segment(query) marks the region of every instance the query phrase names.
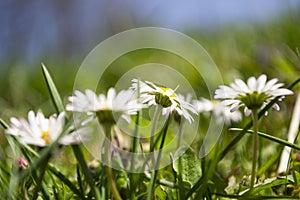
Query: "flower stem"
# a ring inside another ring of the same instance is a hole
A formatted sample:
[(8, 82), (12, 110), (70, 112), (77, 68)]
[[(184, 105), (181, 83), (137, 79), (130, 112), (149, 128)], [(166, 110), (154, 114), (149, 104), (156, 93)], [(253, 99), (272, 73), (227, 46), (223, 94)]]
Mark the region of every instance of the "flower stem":
[(45, 173), (47, 168), (48, 162), (51, 156), (50, 155), (45, 159), (45, 163), (44, 161), (41, 166), (39, 178), (38, 178), (36, 187), (33, 195), (32, 200), (36, 200), (38, 198), (38, 194), (42, 186), (42, 183), (44, 176)]
[(111, 190), (114, 199), (118, 200), (122, 200), (122, 199), (118, 191), (116, 186), (112, 175), (111, 162), (110, 148), (111, 138), (111, 131), (112, 125), (110, 124), (104, 124), (103, 126), (107, 138), (104, 139), (105, 155), (105, 163), (106, 161), (105, 171), (107, 176), (107, 180)]
[(185, 121), (186, 120), (181, 120), (179, 127), (178, 133), (177, 148), (178, 149), (179, 148), (181, 144), (181, 140), (183, 131), (183, 125)]
[(258, 113), (256, 109), (254, 109), (252, 110), (253, 124), (253, 130), (254, 128), (253, 137), (253, 153), (252, 170), (251, 175), (250, 190), (252, 190), (254, 186), (255, 182), (256, 174), (256, 168), (258, 153)]
[[(160, 105), (158, 105), (157, 107), (156, 105), (154, 116), (152, 123), (150, 135), (150, 149), (154, 149), (153, 150), (155, 149), (153, 145), (154, 145), (154, 136), (156, 129), (156, 127), (159, 116), (161, 109), (162, 109)], [(151, 159), (153, 167), (155, 165), (154, 162), (155, 164), (154, 154)]]
[(137, 112), (136, 119), (136, 126), (134, 132), (134, 134), (132, 140), (132, 149), (131, 160), (130, 171), (131, 173), (129, 174), (130, 186), (130, 197), (133, 199), (135, 199), (135, 192), (136, 184), (137, 184), (134, 179), (134, 175), (133, 173), (135, 169), (135, 159), (139, 141), (138, 135), (140, 123), (140, 112)]
[(155, 199), (155, 196), (153, 196), (154, 192), (155, 182), (156, 184), (157, 175), (160, 163), (161, 156), (163, 149), (164, 144), (167, 132), (170, 120), (170, 115), (167, 119), (166, 123), (163, 129), (161, 142), (158, 153), (157, 160), (155, 164), (155, 167), (151, 177), (150, 185), (148, 189), (148, 193), (147, 200), (150, 200)]

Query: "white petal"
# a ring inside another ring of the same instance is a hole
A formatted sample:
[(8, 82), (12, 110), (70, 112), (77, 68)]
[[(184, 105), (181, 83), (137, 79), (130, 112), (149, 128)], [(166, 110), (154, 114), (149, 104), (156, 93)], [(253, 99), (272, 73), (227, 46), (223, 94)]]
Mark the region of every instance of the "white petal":
[(113, 102), (116, 96), (116, 90), (114, 88), (110, 88), (107, 93), (107, 101), (108, 107), (112, 109), (113, 107)]
[(277, 111), (281, 110), (280, 109), (279, 105), (275, 103), (276, 104), (272, 105), (272, 108)]
[(249, 79), (248, 77), (247, 84), (250, 90), (249, 92), (252, 92), (257, 91), (256, 88), (256, 81), (255, 77), (250, 77)]
[(89, 128), (81, 128), (67, 135), (63, 136), (59, 142), (60, 144), (65, 145), (69, 145), (76, 144), (88, 141), (91, 139), (86, 135), (92, 130)]
[(235, 98), (238, 94), (238, 93), (231, 88), (227, 86), (222, 85), (218, 87), (220, 88), (216, 90), (215, 93), (214, 98), (217, 99)]
[(234, 104), (238, 104), (241, 102), (238, 100), (223, 100), (221, 103), (222, 105), (227, 106)]
[(244, 112), (246, 116), (250, 116), (252, 112), (251, 110), (246, 107), (244, 108)]
[(239, 102), (235, 102), (237, 103), (232, 104), (230, 108), (231, 113), (232, 112), (236, 112), (234, 111), (238, 110), (241, 105), (240, 106)]
[(236, 79), (235, 82), (236, 85), (240, 87), (238, 88), (241, 88), (241, 92), (242, 91), (245, 93), (249, 93), (250, 91), (249, 90), (249, 86), (247, 86), (247, 84), (243, 81), (240, 79)]
[(35, 115), (33, 111), (29, 111), (28, 115), (28, 119), (30, 131), (27, 132), (32, 135), (37, 136), (39, 137), (41, 134), (41, 128), (38, 127)]
[(257, 86), (256, 86), (258, 94), (259, 93), (261, 93), (266, 84), (267, 78), (268, 77), (264, 74), (260, 76), (257, 80)]
[(291, 90), (283, 88), (278, 89), (276, 90), (271, 92), (270, 94), (274, 96), (274, 97), (279, 96), (292, 95), (293, 93)]
[(277, 83), (278, 79), (274, 78), (274, 79), (269, 80), (266, 84), (262, 91), (262, 92), (266, 92), (267, 91), (271, 89), (269, 88), (271, 88)]

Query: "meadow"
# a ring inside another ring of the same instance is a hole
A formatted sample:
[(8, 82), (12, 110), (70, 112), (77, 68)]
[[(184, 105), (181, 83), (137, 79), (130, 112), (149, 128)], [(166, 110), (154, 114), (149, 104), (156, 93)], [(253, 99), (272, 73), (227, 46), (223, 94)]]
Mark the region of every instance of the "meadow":
[[(211, 77), (213, 88), (207, 88), (205, 77), (189, 63), (181, 57), (166, 51), (148, 48), (132, 51), (117, 58), (107, 67), (95, 88), (85, 88), (91, 81), (89, 75), (94, 75), (92, 71), (78, 79), (79, 66), (82, 61), (65, 57), (55, 60), (47, 57), (42, 63), (35, 66), (24, 66), (21, 60), (7, 59), (0, 70), (0, 106), (1, 112), (0, 147), (0, 196), (4, 199), (258, 199), (272, 199), (276, 198), (293, 199), (300, 199), (300, 156), (299, 152), (300, 90), (300, 30), (297, 24), (300, 19), (300, 15), (295, 13), (285, 15), (264, 24), (225, 27), (215, 32), (200, 32), (188, 29), (185, 33), (199, 43), (209, 54), (220, 72), (224, 86), (218, 85), (219, 81)], [(146, 71), (125, 74), (137, 66), (143, 66), (148, 63)], [(160, 65), (171, 66), (179, 75), (160, 70)], [(147, 73), (153, 63), (161, 64), (153, 68), (153, 77)], [(183, 76), (190, 86), (176, 83)], [(187, 91), (191, 87), (195, 93), (190, 96)]]

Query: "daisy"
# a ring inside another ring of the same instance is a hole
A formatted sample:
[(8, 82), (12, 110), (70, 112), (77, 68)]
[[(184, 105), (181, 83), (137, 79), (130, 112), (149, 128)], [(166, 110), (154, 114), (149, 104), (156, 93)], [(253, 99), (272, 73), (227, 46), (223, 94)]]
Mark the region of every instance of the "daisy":
[[(278, 79), (275, 78), (267, 81), (267, 76), (263, 74), (259, 78), (251, 77), (249, 78), (246, 83), (239, 79), (236, 79), (235, 82), (230, 84), (230, 87), (223, 85), (219, 86), (219, 88), (215, 92), (215, 99), (224, 99), (223, 104), (227, 106), (231, 106), (230, 110), (233, 112), (234, 111), (243, 106), (245, 106), (244, 110), (246, 115), (250, 115), (253, 110), (258, 110), (262, 109), (271, 101), (278, 96), (281, 100), (286, 95), (292, 95), (293, 93), (290, 89), (280, 88), (284, 85), (281, 83), (277, 83)], [(274, 104), (273, 107), (277, 111), (281, 109), (278, 104)]]
[[(230, 87), (222, 85), (216, 90), (215, 95), (215, 99), (224, 99), (223, 104), (226, 105), (231, 106), (230, 111), (236, 111), (240, 107), (244, 106), (245, 115), (250, 115), (252, 112), (253, 132), (253, 156), (251, 177), (250, 188), (251, 191), (254, 187), (256, 175), (256, 165), (258, 154), (258, 111), (264, 108), (271, 101), (277, 97), (280, 99), (284, 98), (285, 95), (292, 95), (293, 93), (290, 89), (280, 88), (284, 85), (281, 83), (277, 83), (279, 79), (272, 79), (267, 82), (267, 76), (263, 74), (257, 78), (253, 77), (248, 78), (247, 83), (246, 83), (239, 79), (236, 79), (235, 82), (230, 84)], [(277, 103), (273, 105), (274, 110), (279, 110), (280, 108)]]
[[(18, 118), (13, 117), (10, 119), (11, 125), (6, 131), (6, 133), (17, 137), (22, 144), (28, 144), (43, 147), (48, 145), (57, 139), (62, 132), (64, 128), (65, 122), (65, 113), (63, 112), (58, 115), (55, 114), (46, 119), (42, 112), (39, 112), (35, 115), (34, 111), (29, 111), (28, 116), (28, 121), (23, 118), (16, 119)], [(65, 145), (69, 145), (79, 143), (87, 139), (82, 137), (82, 135), (88, 132), (86, 128), (82, 128), (74, 131), (73, 132), (71, 127), (67, 132), (71, 134), (69, 134), (64, 136), (59, 140), (59, 144)]]
[(138, 110), (144, 107), (140, 104), (138, 102), (134, 95), (134, 92), (131, 90), (122, 90), (117, 94), (115, 88), (110, 88), (107, 93), (107, 97), (103, 94), (96, 95), (96, 93), (88, 89), (84, 93), (77, 90), (74, 92), (74, 96), (70, 96), (68, 99), (70, 103), (66, 105), (66, 110), (71, 111), (88, 113), (89, 114), (96, 114), (98, 118), (100, 123), (109, 122), (114, 124), (116, 122), (115, 117), (117, 116), (121, 116), (128, 121), (130, 121), (130, 115), (136, 114)]
[(178, 94), (178, 98), (181, 103), (182, 108), (185, 108), (183, 109), (182, 110), (182, 116), (187, 119), (190, 123), (194, 120), (191, 115), (190, 115), (188, 111), (189, 111), (195, 114), (198, 114), (193, 104), (191, 104), (192, 100), (192, 96), (193, 95), (189, 94), (185, 96), (181, 95), (183, 94)]
[(183, 96), (181, 96), (177, 95), (175, 91), (177, 88), (174, 90), (170, 88), (164, 87), (160, 87), (149, 81), (139, 81), (139, 83), (137, 79), (133, 79), (132, 82), (132, 87), (130, 87), (136, 91), (138, 90), (138, 85), (139, 85), (139, 89), (141, 102), (148, 105), (148, 106), (157, 105), (161, 105), (162, 107), (162, 114), (164, 115), (168, 115), (174, 111), (175, 111), (189, 121), (189, 123), (192, 123), (194, 119), (193, 118), (189, 113), (190, 112), (196, 114), (195, 110), (191, 104), (184, 100)]
[(241, 121), (242, 117), (241, 113), (238, 111), (234, 112), (230, 112), (230, 108), (227, 106), (226, 106), (219, 101), (217, 100), (210, 100), (205, 98), (201, 98), (201, 100), (194, 100), (192, 104), (193, 104), (195, 108), (198, 113), (203, 113), (204, 115), (211, 114), (215, 116), (216, 117), (216, 121), (217, 123), (221, 123), (225, 117), (225, 122), (228, 126), (231, 122), (236, 122)]

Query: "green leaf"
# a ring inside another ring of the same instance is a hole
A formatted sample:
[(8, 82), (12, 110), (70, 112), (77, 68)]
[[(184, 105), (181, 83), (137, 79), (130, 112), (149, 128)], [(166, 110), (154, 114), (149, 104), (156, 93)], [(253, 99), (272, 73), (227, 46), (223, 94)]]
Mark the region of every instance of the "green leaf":
[[(91, 188), (96, 198), (97, 199), (101, 199), (100, 194), (90, 173), (85, 160), (82, 152), (78, 145), (72, 145), (72, 149), (77, 160), (82, 169), (87, 181)], [(42, 67), (43, 74), (49, 90), (52, 100), (56, 108), (56, 112), (61, 112), (65, 111), (63, 103), (56, 87), (47, 69), (43, 63), (42, 63), (41, 67)], [(54, 145), (52, 143), (52, 145), (50, 147)]]
[(293, 170), (293, 175), (295, 176), (293, 176), (295, 180), (296, 184), (296, 186), (299, 186), (300, 182), (300, 176), (299, 172), (298, 172), (295, 170)]
[(44, 77), (49, 91), (53, 102), (57, 112), (59, 113), (65, 111), (63, 103), (56, 87), (51, 76), (48, 71), (45, 65), (42, 63), (41, 65)]
[(249, 189), (248, 189), (243, 192), (243, 197), (245, 195), (258, 193), (259, 192), (263, 190), (269, 189), (275, 186), (277, 186), (289, 183), (294, 182), (294, 179), (292, 175), (287, 175), (289, 176), (281, 176), (277, 177), (269, 178), (265, 180), (264, 181), (264, 182), (260, 184), (255, 186), (251, 192)]
[(175, 162), (173, 162), (173, 167), (177, 174), (181, 177), (183, 181), (188, 183), (192, 186), (197, 182), (202, 175), (201, 164), (200, 160), (197, 157), (193, 150), (185, 145), (182, 145), (175, 153), (174, 158)]
[(159, 199), (166, 199), (167, 198), (167, 194), (163, 191), (161, 187), (159, 186), (160, 187), (156, 187), (155, 192), (155, 193)]

